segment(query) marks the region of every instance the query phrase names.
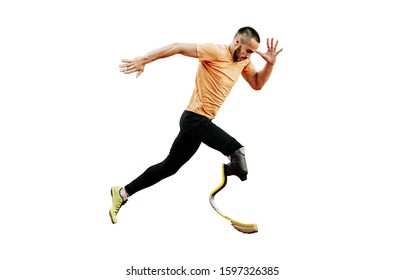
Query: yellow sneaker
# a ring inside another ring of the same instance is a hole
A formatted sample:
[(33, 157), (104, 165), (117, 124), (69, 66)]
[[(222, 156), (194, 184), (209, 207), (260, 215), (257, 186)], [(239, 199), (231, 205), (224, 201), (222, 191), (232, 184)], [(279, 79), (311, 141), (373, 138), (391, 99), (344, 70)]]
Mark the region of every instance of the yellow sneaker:
[(117, 223), (117, 215), (122, 205), (123, 205), (127, 202), (125, 201), (124, 201), (120, 194), (120, 187), (112, 187), (111, 189), (112, 203), (109, 213), (111, 220), (112, 223), (115, 224)]

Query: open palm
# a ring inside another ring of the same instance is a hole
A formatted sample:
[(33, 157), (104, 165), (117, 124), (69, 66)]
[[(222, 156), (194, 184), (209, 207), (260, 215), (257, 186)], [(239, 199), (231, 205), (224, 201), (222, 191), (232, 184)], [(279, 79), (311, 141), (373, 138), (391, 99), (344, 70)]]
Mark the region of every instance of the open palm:
[(265, 53), (258, 51), (256, 52), (268, 63), (274, 65), (276, 61), (277, 56), (283, 49), (277, 50), (278, 45), (278, 41), (277, 39), (274, 45), (274, 38), (270, 38), (272, 39), (270, 41), (268, 37), (267, 39), (267, 52)]

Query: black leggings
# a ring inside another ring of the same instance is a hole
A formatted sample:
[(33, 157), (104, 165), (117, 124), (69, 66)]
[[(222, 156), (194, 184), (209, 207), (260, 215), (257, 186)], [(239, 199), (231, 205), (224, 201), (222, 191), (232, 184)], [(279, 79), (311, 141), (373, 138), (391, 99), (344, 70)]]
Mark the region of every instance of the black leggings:
[(165, 160), (148, 168), (145, 172), (125, 187), (126, 192), (130, 195), (155, 184), (160, 181), (176, 173), (197, 151), (201, 143), (203, 143), (212, 148), (221, 152), (226, 156), (243, 147), (239, 142), (213, 123), (209, 118), (189, 111), (184, 111), (180, 120), (180, 131), (173, 143), (169, 153)]

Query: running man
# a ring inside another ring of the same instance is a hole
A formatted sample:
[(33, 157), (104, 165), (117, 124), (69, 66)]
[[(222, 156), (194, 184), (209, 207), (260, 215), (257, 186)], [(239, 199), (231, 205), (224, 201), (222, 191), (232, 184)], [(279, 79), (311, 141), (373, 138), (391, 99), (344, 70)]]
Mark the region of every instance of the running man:
[[(227, 156), (231, 162), (226, 165), (226, 175), (236, 175), (243, 181), (247, 179), (247, 170), (244, 147), (238, 141), (212, 122), (232, 88), (241, 74), (251, 87), (255, 90), (261, 90), (268, 80), (275, 64), (277, 56), (283, 49), (277, 50), (278, 40), (267, 38), (267, 51), (263, 53), (258, 51), (260, 37), (256, 30), (250, 27), (243, 27), (238, 30), (230, 45), (208, 44), (176, 43), (160, 48), (133, 59), (123, 59), (119, 70), (126, 74), (136, 73), (136, 77), (143, 73), (145, 65), (159, 59), (166, 58), (178, 54), (199, 59), (199, 64), (196, 75), (195, 88), (188, 106), (180, 118), (180, 131), (173, 143), (168, 155), (163, 161), (146, 169), (141, 175), (123, 188), (117, 187), (111, 187), (112, 203), (109, 214), (113, 224), (117, 223), (117, 215), (122, 205), (127, 202), (129, 197), (141, 190), (151, 186), (164, 179), (176, 173), (197, 151), (201, 143), (203, 143)], [(257, 53), (267, 62), (260, 71), (257, 72), (249, 58), (253, 53)]]

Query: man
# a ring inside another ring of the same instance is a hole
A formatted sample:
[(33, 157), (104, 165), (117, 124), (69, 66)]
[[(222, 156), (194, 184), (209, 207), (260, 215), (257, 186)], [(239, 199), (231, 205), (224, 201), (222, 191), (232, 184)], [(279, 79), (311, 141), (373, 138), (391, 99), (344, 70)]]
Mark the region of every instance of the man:
[[(168, 156), (161, 162), (148, 168), (144, 173), (123, 188), (115, 187), (111, 188), (112, 205), (109, 211), (110, 217), (113, 224), (117, 223), (117, 214), (121, 207), (133, 194), (158, 182), (174, 174), (195, 154), (201, 143), (219, 151), (230, 159), (230, 163), (226, 165), (226, 175), (236, 175), (243, 181), (247, 179), (247, 168), (244, 147), (235, 139), (213, 123), (212, 121), (240, 75), (240, 73), (253, 89), (260, 90), (269, 79), (278, 55), (283, 49), (277, 50), (278, 40), (274, 44), (274, 39), (267, 39), (267, 52), (263, 53), (258, 50), (260, 38), (256, 30), (250, 27), (243, 27), (238, 30), (230, 45), (175, 43), (150, 52), (144, 56), (137, 57), (131, 60), (126, 59), (122, 60), (123, 64), (119, 65), (122, 72), (126, 74), (136, 73), (136, 77), (143, 73), (145, 65), (156, 60), (178, 54), (199, 59), (199, 65), (197, 70), (195, 88), (188, 106), (182, 115), (180, 121), (180, 131), (173, 143)], [(258, 54), (267, 62), (261, 71), (256, 71), (249, 58), (254, 53)]]

